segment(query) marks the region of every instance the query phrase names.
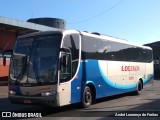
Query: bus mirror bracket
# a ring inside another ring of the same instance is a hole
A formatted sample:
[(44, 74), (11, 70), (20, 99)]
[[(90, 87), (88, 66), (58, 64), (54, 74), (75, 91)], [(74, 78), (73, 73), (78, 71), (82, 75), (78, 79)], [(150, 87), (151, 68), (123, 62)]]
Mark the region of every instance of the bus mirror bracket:
[(3, 56), (3, 66), (6, 66), (6, 56)]

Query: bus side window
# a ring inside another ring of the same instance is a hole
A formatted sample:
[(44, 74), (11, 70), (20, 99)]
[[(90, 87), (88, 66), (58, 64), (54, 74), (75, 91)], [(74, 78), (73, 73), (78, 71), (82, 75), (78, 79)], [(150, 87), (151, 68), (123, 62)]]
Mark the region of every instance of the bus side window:
[(82, 59), (97, 59), (98, 55), (97, 48), (98, 47), (97, 43), (97, 39), (93, 38), (95, 37), (82, 36)]

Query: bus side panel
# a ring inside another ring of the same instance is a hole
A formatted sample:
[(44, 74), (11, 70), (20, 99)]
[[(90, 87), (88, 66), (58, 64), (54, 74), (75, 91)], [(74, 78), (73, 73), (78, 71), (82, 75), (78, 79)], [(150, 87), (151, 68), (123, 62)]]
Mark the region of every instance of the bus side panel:
[[(146, 69), (146, 63), (138, 62), (130, 62), (130, 65), (132, 68), (129, 72), (129, 76), (130, 74), (128, 81), (130, 84), (134, 84), (135, 83), (136, 85), (141, 77), (143, 81), (145, 79)], [(134, 66), (136, 68), (133, 68)]]
[[(110, 74), (111, 77), (107, 77), (108, 71), (107, 61), (99, 61), (98, 63), (98, 60), (83, 60), (81, 63), (80, 68), (78, 73), (77, 78), (74, 79), (71, 83), (71, 103), (76, 103), (81, 101), (82, 100), (82, 96), (85, 85), (89, 83), (93, 84), (96, 90), (96, 98), (102, 98), (102, 97), (114, 95), (122, 93), (129, 91), (133, 91), (133, 87), (132, 89), (131, 86), (127, 85), (116, 84), (118, 83), (116, 82), (124, 76), (124, 74), (130, 74), (128, 73), (123, 73), (120, 77), (119, 71), (121, 70), (121, 66), (120, 68), (119, 66), (120, 70), (116, 71), (113, 71), (118, 68), (113, 66), (113, 65), (117, 65), (115, 66), (119, 65), (114, 63), (110, 64), (110, 67), (112, 67), (113, 73), (117, 73), (118, 74), (115, 78), (114, 76)], [(130, 63), (126, 63), (127, 65)], [(114, 78), (114, 80), (112, 79), (111, 78)], [(136, 87), (135, 85), (134, 87)], [(112, 80), (109, 80), (110, 79)]]
[(153, 84), (154, 75), (153, 72), (154, 71), (153, 68), (153, 62), (149, 63), (146, 63), (146, 76), (145, 74), (146, 79), (142, 82), (144, 82), (144, 85), (149, 84)]
[(77, 78), (74, 79), (71, 84), (72, 88), (71, 86), (71, 103), (73, 103), (80, 102), (82, 99), (83, 92), (84, 88), (87, 84), (91, 84), (94, 85), (94, 86), (96, 90), (96, 94), (97, 98), (101, 98), (103, 96), (102, 92), (103, 94), (102, 82), (102, 78), (99, 71), (98, 67), (98, 63), (97, 60), (82, 60), (80, 66), (80, 68), (78, 72)]
[(77, 76), (71, 83), (71, 103), (76, 103), (81, 101), (81, 93), (82, 89), (81, 91), (83, 85), (82, 81), (81, 72), (81, 66), (80, 68)]
[[(104, 96), (109, 96), (123, 93), (135, 90), (136, 86), (136, 84), (132, 84), (128, 83), (129, 73), (129, 71), (125, 69), (128, 65), (129, 67), (129, 62), (125, 62), (109, 61), (107, 62), (107, 66), (104, 66), (102, 63), (104, 61), (99, 60), (98, 62), (99, 64), (99, 68), (102, 78), (103, 82)], [(105, 67), (107, 67), (108, 71), (108, 75), (106, 72), (105, 74)]]
[[(136, 90), (137, 82), (139, 81), (136, 79), (143, 78), (145, 75), (145, 70), (148, 69), (148, 71), (149, 75), (145, 77), (144, 81), (144, 85), (148, 82), (153, 78), (153, 65), (150, 63), (146, 65), (147, 64), (145, 63), (139, 63), (131, 62), (133, 63), (125, 62), (108, 61), (108, 77), (106, 73), (105, 74), (104, 65), (100, 63), (103, 61), (99, 61), (99, 67), (101, 75), (103, 78), (104, 83), (103, 87), (105, 85), (104, 89), (105, 93), (105, 96), (116, 95), (114, 94), (119, 94)], [(129, 67), (128, 65), (129, 63)], [(146, 69), (145, 67), (146, 66)]]
[[(145, 67), (145, 62), (144, 65), (138, 64), (132, 64), (128, 62), (120, 62), (108, 61), (108, 62), (101, 60), (89, 60), (89, 59), (81, 62), (80, 68), (77, 77), (71, 83), (71, 103), (76, 103), (81, 101), (82, 100), (82, 96), (85, 85), (89, 83), (93, 84), (96, 90), (96, 98), (100, 98), (108, 96), (115, 95), (132, 91), (136, 90), (137, 80), (138, 76), (142, 76), (143, 78)], [(129, 64), (134, 66), (135, 65), (140, 65), (142, 70), (142, 71), (139, 72), (143, 74), (138, 74), (138, 68), (135, 68), (135, 74), (134, 72), (130, 72), (129, 69), (127, 71), (127, 67), (124, 66), (129, 66)], [(137, 77), (133, 81), (129, 81), (129, 79), (133, 79), (132, 76), (134, 75)], [(152, 77), (147, 77), (144, 81), (148, 82), (151, 78)], [(149, 66), (151, 67), (152, 66), (148, 64), (148, 66)], [(149, 74), (151, 72), (150, 70)], [(154, 75), (152, 74), (151, 74), (152, 76)]]

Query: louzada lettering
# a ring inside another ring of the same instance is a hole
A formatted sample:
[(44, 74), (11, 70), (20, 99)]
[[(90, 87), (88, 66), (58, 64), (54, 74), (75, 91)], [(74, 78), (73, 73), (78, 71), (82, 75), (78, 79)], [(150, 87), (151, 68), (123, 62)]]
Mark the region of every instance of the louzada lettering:
[(121, 69), (121, 71), (139, 71), (140, 69), (140, 67), (138, 66), (122, 66)]

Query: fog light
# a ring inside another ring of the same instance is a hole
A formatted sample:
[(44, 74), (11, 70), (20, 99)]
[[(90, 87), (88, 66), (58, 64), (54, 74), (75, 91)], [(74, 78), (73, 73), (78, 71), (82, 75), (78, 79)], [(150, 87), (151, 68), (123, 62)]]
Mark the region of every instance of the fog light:
[(56, 94), (56, 91), (53, 91), (49, 92), (41, 93), (41, 96), (52, 96)]
[(14, 91), (10, 90), (9, 93), (11, 95), (15, 95), (17, 93)]

